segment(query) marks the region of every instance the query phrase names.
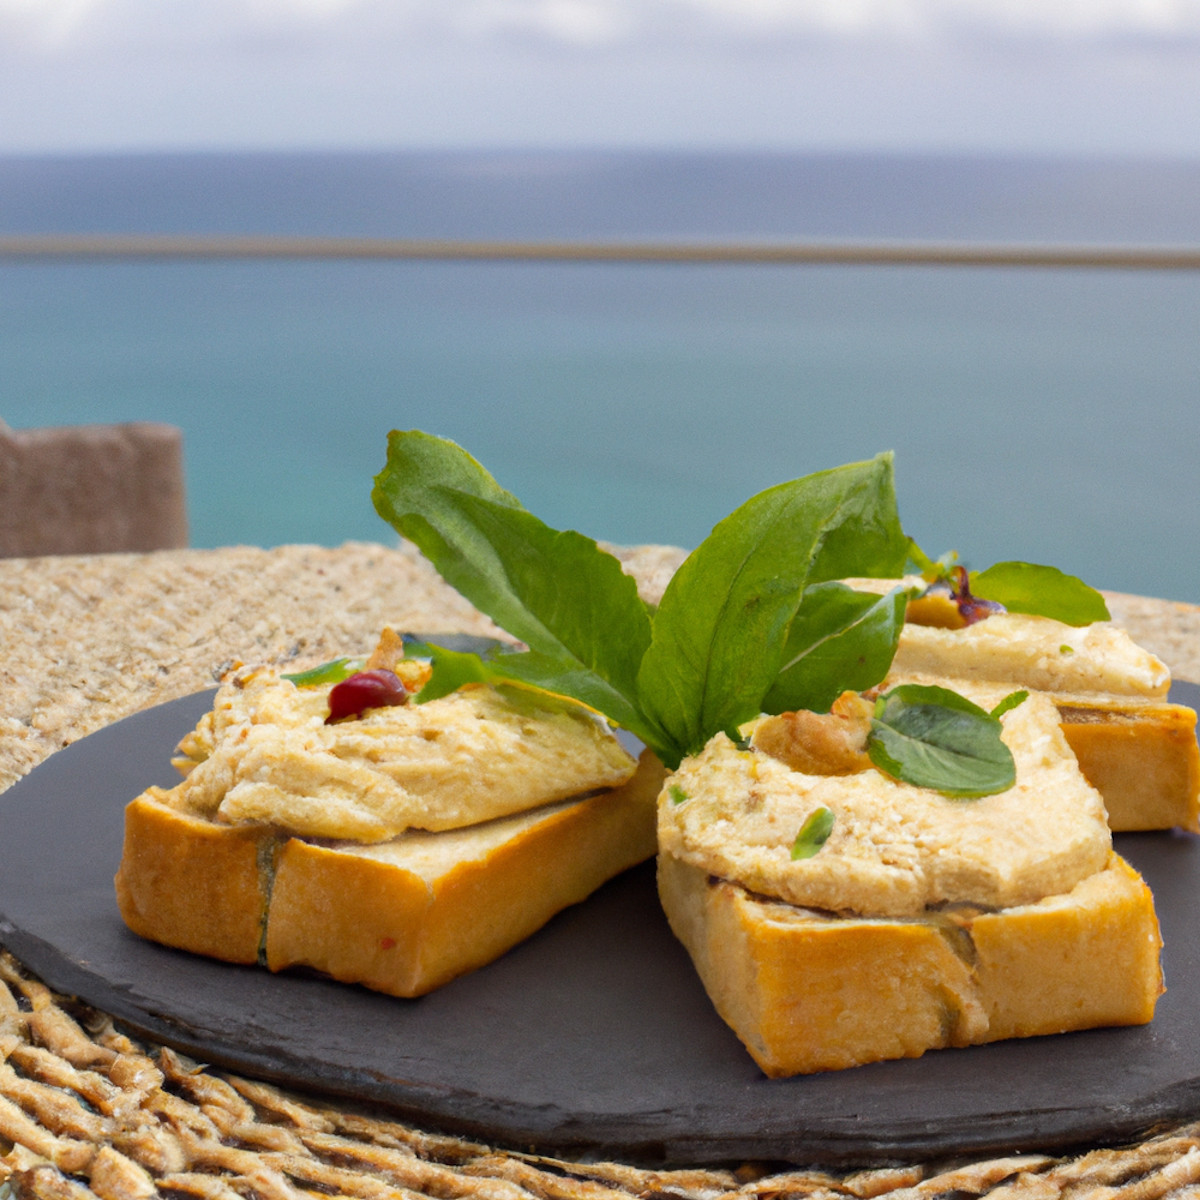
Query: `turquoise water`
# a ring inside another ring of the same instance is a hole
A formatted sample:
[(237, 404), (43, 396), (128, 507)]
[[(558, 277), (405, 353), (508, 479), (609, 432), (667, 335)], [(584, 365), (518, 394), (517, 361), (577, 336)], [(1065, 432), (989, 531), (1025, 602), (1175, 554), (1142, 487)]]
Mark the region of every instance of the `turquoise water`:
[[(1052, 562), (1103, 586), (1200, 602), (1200, 274), (1074, 270), (405, 263), (243, 263), (65, 264), (0, 262), (0, 417), (13, 426), (151, 418), (183, 427), (194, 545), (391, 538), (368, 503), (388, 429), (420, 427), (458, 439), (546, 521), (617, 541), (695, 544), (719, 517), (755, 490), (801, 473), (894, 448), (902, 513), (911, 532), (933, 553), (953, 547), (978, 564), (1011, 557)], [(842, 160), (679, 160), (522, 158), (360, 159), (0, 161), (0, 231), (115, 229), (469, 236), (852, 236), (1200, 243), (1200, 166), (1119, 167)]]

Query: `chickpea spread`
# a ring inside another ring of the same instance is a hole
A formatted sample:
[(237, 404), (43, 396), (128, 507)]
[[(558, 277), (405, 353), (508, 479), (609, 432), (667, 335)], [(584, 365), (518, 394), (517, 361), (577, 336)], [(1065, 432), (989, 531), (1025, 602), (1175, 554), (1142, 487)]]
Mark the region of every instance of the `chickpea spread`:
[(471, 825), (625, 783), (634, 773), (635, 763), (603, 724), (578, 705), (524, 691), (473, 685), (431, 702), (371, 708), (353, 719), (328, 722), (330, 685), (300, 687), (269, 669), (240, 672), (220, 686), (213, 709), (181, 745), (183, 783), (157, 797), (181, 811), (227, 824), (269, 824), (296, 835), (371, 843), (393, 838), (408, 829), (441, 830)]
[[(659, 843), (664, 853), (756, 893), (801, 907), (864, 916), (915, 916), (934, 906), (963, 903), (990, 909), (1022, 905), (1067, 892), (1107, 864), (1112, 841), (1100, 795), (1083, 777), (1061, 731), (1057, 710), (1045, 697), (1033, 694), (1002, 716), (1003, 736), (1016, 762), (1016, 784), (1006, 791), (976, 799), (956, 799), (893, 779), (873, 767), (825, 773), (799, 769), (764, 749), (743, 749), (721, 733), (674, 774), (659, 799)], [(804, 822), (821, 806), (833, 811), (833, 830), (818, 854), (795, 861), (790, 850)], [(986, 696), (967, 691), (978, 703)]]

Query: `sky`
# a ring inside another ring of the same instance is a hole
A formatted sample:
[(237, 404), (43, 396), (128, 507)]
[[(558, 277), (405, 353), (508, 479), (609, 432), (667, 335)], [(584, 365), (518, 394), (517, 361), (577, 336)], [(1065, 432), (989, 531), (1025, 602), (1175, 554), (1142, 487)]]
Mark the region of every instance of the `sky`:
[(1200, 156), (1200, 0), (0, 0), (0, 153), (256, 149), (359, 149), (583, 146)]

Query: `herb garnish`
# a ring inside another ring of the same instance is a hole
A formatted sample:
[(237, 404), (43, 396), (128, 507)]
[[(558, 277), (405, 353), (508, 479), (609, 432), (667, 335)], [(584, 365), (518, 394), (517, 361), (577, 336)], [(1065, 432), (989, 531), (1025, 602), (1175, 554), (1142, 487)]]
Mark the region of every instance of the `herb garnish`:
[[(674, 575), (656, 609), (646, 605), (616, 559), (580, 533), (554, 530), (530, 513), (459, 446), (418, 431), (390, 433), (387, 465), (376, 478), (372, 499), (379, 514), (421, 550), (448, 583), (528, 649), (479, 655), (431, 645), (432, 677), (414, 699), (422, 704), (472, 681), (542, 689), (587, 705), (640, 738), (671, 770), (720, 731), (739, 741), (738, 727), (757, 716), (805, 707), (824, 712), (841, 691), (870, 689), (887, 675), (899, 636), (905, 597), (898, 588), (884, 596), (860, 594), (835, 581), (849, 577), (897, 578), (911, 547), (897, 516), (891, 454), (799, 478), (758, 493), (718, 524)], [(872, 761), (888, 772), (959, 796), (1006, 788), (995, 763), (1012, 758), (999, 738), (1000, 722), (944, 688), (905, 707), (902, 687), (889, 693), (877, 714)], [(968, 710), (987, 723), (965, 736), (951, 732)]]
[(452, 443), (414, 430), (390, 434), (387, 465), (377, 478), (373, 496), (377, 512), (420, 549), (452, 586), (529, 649), (491, 658), (434, 651), (432, 678), (416, 699), (425, 702), (468, 681), (511, 682), (549, 690), (586, 704), (639, 737), (671, 769), (721, 730), (736, 735), (737, 727), (760, 713), (788, 653), (794, 659), (805, 650), (787, 640), (807, 584), (854, 576), (895, 577), (903, 567), (907, 545), (896, 511), (891, 455), (811, 475), (760, 492), (723, 520), (680, 567), (653, 613), (637, 595), (636, 586), (614, 558), (580, 533), (555, 531), (526, 510), (467, 453)]
[(1050, 617), (1068, 625), (1079, 626), (1110, 619), (1110, 614), (1102, 595), (1078, 578), (1052, 567), (1016, 561), (1009, 561), (996, 564), (970, 577), (975, 596), (1000, 603), (1008, 611)]
[(1015, 766), (1011, 751), (1000, 738), (1000, 716), (1027, 698), (1027, 692), (1013, 692), (989, 713), (963, 696), (940, 686), (909, 684), (897, 686), (877, 699), (866, 751), (876, 768), (903, 782), (934, 789), (954, 798), (973, 798), (1006, 790), (1015, 782)]
[(832, 832), (835, 822), (835, 813), (826, 806), (819, 806), (804, 820), (791, 849), (791, 859), (795, 861), (813, 857), (822, 848)]
[(366, 658), (341, 657), (301, 672), (281, 674), (281, 678), (289, 681), (298, 687), (313, 687), (329, 683), (338, 683), (363, 670), (366, 663)]

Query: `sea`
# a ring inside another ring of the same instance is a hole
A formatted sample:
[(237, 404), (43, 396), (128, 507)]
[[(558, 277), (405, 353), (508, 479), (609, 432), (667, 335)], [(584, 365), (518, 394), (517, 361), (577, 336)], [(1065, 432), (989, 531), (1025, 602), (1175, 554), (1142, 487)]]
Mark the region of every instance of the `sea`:
[[(183, 428), (192, 544), (395, 541), (369, 502), (390, 429), (422, 428), (457, 440), (543, 520), (615, 542), (696, 545), (720, 518), (760, 488), (893, 449), (904, 525), (931, 555), (953, 549), (975, 566), (1013, 558), (1054, 564), (1101, 587), (1200, 603), (1200, 272), (1081, 268), (380, 261), (64, 261), (0, 259), (0, 419), (13, 428), (155, 419)], [(771, 242), (818, 239), (1200, 246), (1200, 161), (834, 154), (485, 150), (471, 152), (164, 154), (0, 158), (0, 234), (104, 232), (340, 235), (450, 239)]]

